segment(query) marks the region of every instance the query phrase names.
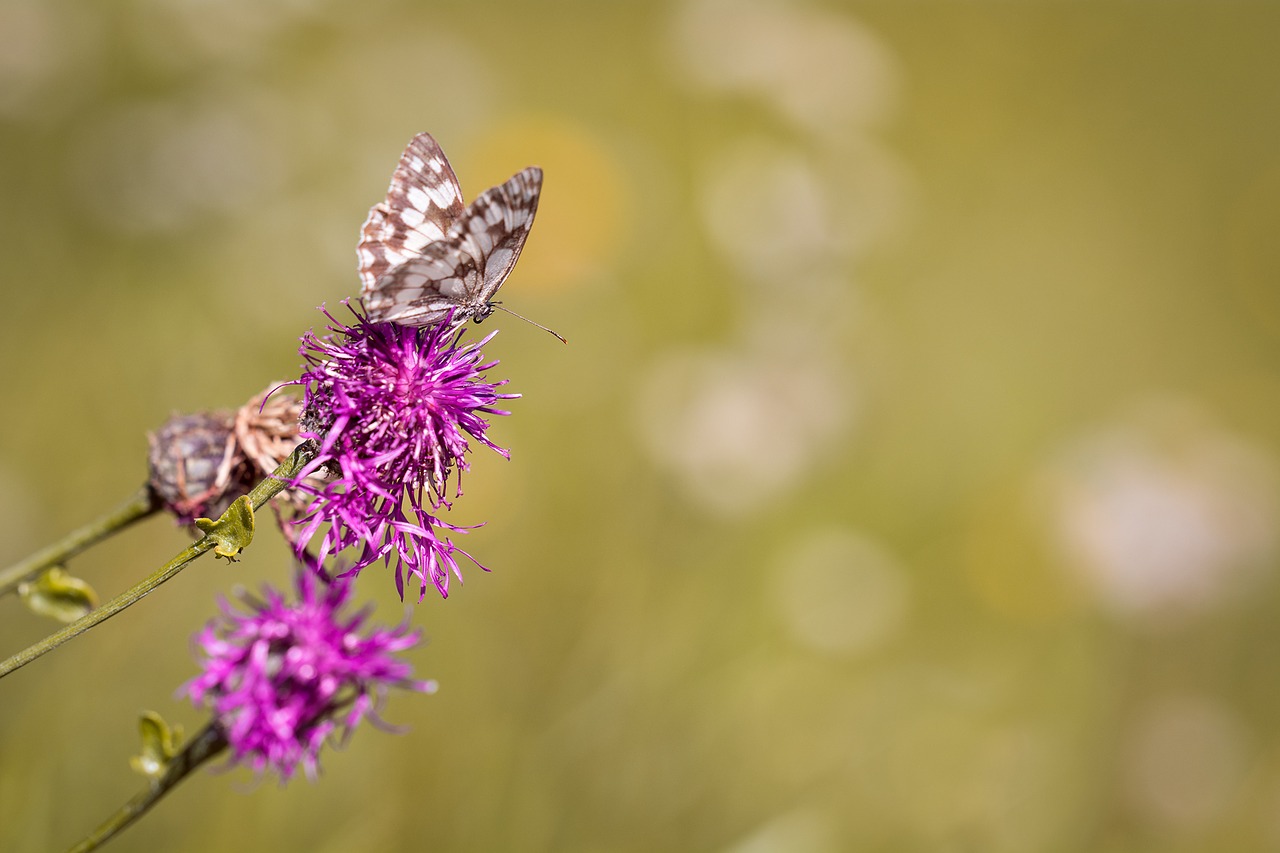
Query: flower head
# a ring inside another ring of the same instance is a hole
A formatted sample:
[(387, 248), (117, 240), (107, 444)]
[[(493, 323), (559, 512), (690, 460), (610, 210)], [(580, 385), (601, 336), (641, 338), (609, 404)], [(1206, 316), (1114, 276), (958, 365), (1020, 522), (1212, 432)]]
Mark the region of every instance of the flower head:
[(461, 494), (460, 472), (468, 470), (469, 437), (505, 456), (509, 453), (487, 438), (488, 415), (507, 415), (495, 404), (520, 395), (498, 393), (505, 381), (487, 382), (483, 374), (498, 362), (484, 363), (480, 348), (492, 338), (492, 334), (477, 343), (461, 344), (462, 329), (447, 321), (424, 329), (388, 323), (371, 323), (353, 310), (357, 321), (351, 327), (330, 318), (332, 334), (322, 338), (308, 332), (300, 351), (309, 365), (297, 383), (306, 387), (301, 432), (320, 446), (314, 460), (300, 475), (325, 470), (330, 478), (320, 486), (301, 480), (298, 487), (314, 496), (298, 522), (302, 531), (293, 537), (299, 552), (328, 524), (320, 540), (318, 560), (354, 545), (362, 550), (347, 574), (354, 574), (380, 559), (395, 564), (396, 585), (403, 598), (406, 575), (418, 577), (420, 601), (430, 584), (447, 597), (450, 574), (461, 577), (454, 554), (466, 554), (440, 532), (465, 530), (440, 520), (435, 513), (449, 505), (447, 490), (452, 477), (455, 497)]
[(411, 680), (411, 666), (395, 655), (416, 645), (421, 634), (406, 627), (362, 629), (367, 610), (345, 618), (340, 613), (351, 593), (351, 584), (341, 579), (327, 585), (308, 569), (296, 572), (297, 600), (289, 603), (281, 593), (266, 586), (261, 602), (242, 595), (246, 609), (238, 610), (225, 600), (221, 602), (222, 613), (194, 638), (202, 653), (203, 672), (179, 691), (212, 710), (232, 753), (231, 762), (251, 767), (260, 774), (273, 770), (286, 782), (301, 764), (309, 779), (318, 772), (318, 755), (327, 738), (336, 732), (343, 740), (366, 715), (376, 719), (377, 707), (390, 686), (433, 693), (435, 682)]

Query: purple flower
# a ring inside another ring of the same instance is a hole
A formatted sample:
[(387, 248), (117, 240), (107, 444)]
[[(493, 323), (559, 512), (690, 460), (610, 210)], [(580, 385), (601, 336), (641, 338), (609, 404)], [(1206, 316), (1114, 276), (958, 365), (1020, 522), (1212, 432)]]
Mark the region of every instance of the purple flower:
[(339, 612), (350, 596), (352, 583), (340, 579), (328, 585), (307, 569), (296, 572), (297, 602), (287, 602), (282, 594), (266, 586), (262, 602), (241, 594), (247, 610), (238, 612), (225, 598), (220, 603), (223, 613), (194, 638), (203, 653), (203, 672), (178, 691), (212, 710), (231, 750), (231, 763), (251, 766), (259, 775), (272, 770), (287, 782), (300, 763), (309, 779), (317, 776), (319, 751), (328, 737), (336, 731), (342, 741), (366, 715), (377, 722), (376, 710), (390, 686), (434, 693), (436, 683), (410, 679), (411, 666), (394, 655), (416, 645), (421, 634), (402, 625), (394, 629), (376, 628), (360, 633), (368, 613), (367, 609), (345, 619)]
[[(320, 561), (349, 547), (360, 546), (360, 554), (346, 574), (353, 575), (380, 559), (395, 564), (396, 585), (403, 599), (406, 574), (419, 577), (419, 602), (430, 584), (447, 598), (450, 574), (462, 579), (454, 553), (471, 556), (453, 544), (441, 531), (466, 532), (433, 514), (450, 505), (446, 494), (450, 477), (455, 478), (454, 497), (461, 494), (460, 472), (468, 470), (469, 437), (507, 457), (509, 453), (488, 439), (486, 415), (507, 415), (494, 404), (520, 395), (498, 393), (505, 381), (487, 382), (482, 374), (498, 362), (484, 362), (480, 348), (494, 336), (466, 345), (459, 343), (463, 330), (446, 321), (430, 328), (407, 327), (391, 323), (370, 323), (355, 310), (356, 325), (346, 326), (329, 315), (331, 335), (321, 338), (307, 332), (300, 351), (309, 365), (297, 383), (306, 387), (301, 434), (319, 443), (318, 456), (299, 475), (298, 488), (314, 496), (299, 518), (297, 532), (292, 538), (299, 555), (326, 524), (315, 560)], [(301, 479), (319, 470), (332, 478), (319, 486)]]

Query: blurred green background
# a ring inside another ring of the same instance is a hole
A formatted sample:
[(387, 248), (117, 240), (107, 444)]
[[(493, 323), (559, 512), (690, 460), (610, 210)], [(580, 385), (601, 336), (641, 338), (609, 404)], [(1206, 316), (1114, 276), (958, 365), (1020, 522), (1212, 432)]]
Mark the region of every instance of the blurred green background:
[[(419, 674), (442, 682), (437, 696), (394, 696), (384, 715), (407, 735), (362, 728), (345, 750), (326, 752), (321, 781), (254, 785), (246, 772), (194, 776), (112, 850), (1149, 851), (1280, 850), (1280, 591), (1277, 587), (1280, 424), (1280, 6), (1267, 2), (745, 2), (432, 4), (311, 0), (0, 0), (0, 346), (6, 416), (0, 431), (0, 563), (12, 562), (125, 499), (145, 477), (146, 435), (173, 412), (232, 406), (298, 369), (297, 335), (322, 320), (313, 307), (355, 294), (355, 234), (413, 132), (438, 137), (470, 197), (530, 163), (547, 170), (538, 222), (503, 299), (570, 338), (568, 347), (508, 317), (488, 350), (523, 397), (491, 433), (513, 459), (479, 451), (454, 523), (489, 522), (464, 542), (493, 571), (411, 609), (431, 641), (412, 655)], [(144, 708), (196, 729), (205, 717), (172, 695), (195, 671), (188, 640), (235, 584), (287, 583), (288, 553), (269, 530), (234, 567), (205, 559), (134, 609), (0, 683), (0, 850), (61, 850), (142, 786), (127, 765)], [(188, 542), (168, 519), (153, 519), (71, 564), (106, 596), (120, 591)], [(9, 599), (0, 605), (0, 641), (7, 655), (51, 630)], [(388, 571), (369, 568), (358, 586), (384, 623), (403, 616)]]

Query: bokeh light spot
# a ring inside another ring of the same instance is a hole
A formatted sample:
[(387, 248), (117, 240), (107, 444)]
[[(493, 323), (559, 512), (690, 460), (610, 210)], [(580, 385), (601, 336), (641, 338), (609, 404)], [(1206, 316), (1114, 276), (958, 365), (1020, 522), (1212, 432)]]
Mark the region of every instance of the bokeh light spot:
[(897, 71), (891, 53), (874, 34), (848, 15), (792, 3), (770, 2), (766, 0), (693, 0), (678, 10), (673, 29), (674, 62), (687, 81), (708, 91), (749, 94), (762, 98), (787, 118), (807, 129), (825, 133), (849, 127), (876, 123), (890, 112), (896, 100)]
[(795, 638), (807, 647), (823, 653), (849, 655), (868, 652), (883, 644), (901, 628), (907, 614), (909, 599), (906, 575), (885, 549), (852, 530), (830, 530), (811, 534), (788, 550), (778, 566), (775, 596), (785, 624)]
[(1246, 770), (1246, 736), (1242, 726), (1225, 706), (1204, 697), (1177, 697), (1163, 700), (1146, 709), (1137, 724), (1127, 750), (1126, 785), (1131, 802), (1141, 815), (1161, 828), (1172, 831), (1200, 829), (1220, 817), (1229, 806)]
[(1045, 489), (1055, 540), (1068, 564), (1094, 589), (1103, 603), (1120, 615), (1168, 615), (1200, 611), (1241, 595), (1274, 559), (1279, 531), (1276, 519), (1280, 509), (1275, 460), (1268, 452), (1216, 426), (1186, 404), (1160, 400), (1138, 408), (1132, 417), (1084, 436), (1055, 460), (1045, 478)]
[(736, 515), (758, 510), (797, 484), (815, 460), (848, 423), (852, 407), (844, 392), (848, 381), (839, 383), (819, 364), (776, 363), (764, 357), (682, 349), (660, 357), (652, 367), (639, 396), (641, 437), (654, 463), (670, 471), (692, 500), (717, 514)]

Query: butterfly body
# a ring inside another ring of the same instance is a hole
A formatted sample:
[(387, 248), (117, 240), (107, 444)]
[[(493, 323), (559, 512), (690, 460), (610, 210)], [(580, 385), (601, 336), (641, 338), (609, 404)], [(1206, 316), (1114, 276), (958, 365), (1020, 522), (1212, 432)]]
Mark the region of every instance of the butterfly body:
[(357, 250), (364, 308), (371, 321), (416, 326), (433, 326), (452, 314), (454, 323), (484, 320), (493, 310), (493, 298), (517, 262), (536, 213), (543, 175), (539, 167), (526, 168), (501, 185), (488, 189), (464, 208), (459, 183), (442, 150), (429, 134), (417, 135), (407, 147), (392, 178), (386, 200), (372, 208), (363, 228)]

